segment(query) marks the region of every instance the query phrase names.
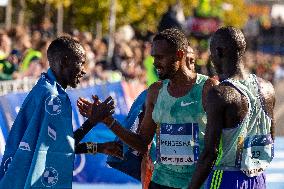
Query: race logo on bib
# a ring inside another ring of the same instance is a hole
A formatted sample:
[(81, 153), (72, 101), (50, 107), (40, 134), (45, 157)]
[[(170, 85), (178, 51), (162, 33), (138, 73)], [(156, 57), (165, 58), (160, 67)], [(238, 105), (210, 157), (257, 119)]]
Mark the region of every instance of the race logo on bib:
[(161, 124), (158, 129), (157, 142), (157, 148), (158, 162), (165, 164), (178, 165), (191, 165), (197, 162), (198, 158), (199, 151), (198, 136), (199, 128), (197, 123), (189, 123), (187, 124)]

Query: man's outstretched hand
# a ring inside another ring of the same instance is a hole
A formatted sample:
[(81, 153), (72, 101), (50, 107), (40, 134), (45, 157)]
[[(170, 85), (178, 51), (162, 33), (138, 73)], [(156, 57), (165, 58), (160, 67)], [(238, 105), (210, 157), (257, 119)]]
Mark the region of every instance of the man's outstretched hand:
[(95, 95), (96, 96), (92, 96), (94, 102), (92, 103), (87, 100), (83, 98), (79, 98), (78, 102), (77, 100), (77, 105), (79, 109), (80, 114), (83, 116), (88, 118), (91, 123), (103, 122), (107, 118), (111, 117), (115, 110), (114, 103), (114, 101), (110, 95), (104, 102), (101, 102), (97, 96)]
[(93, 103), (84, 98), (80, 97), (79, 98), (77, 101), (77, 106), (81, 115), (87, 118), (90, 118), (92, 114), (92, 107), (99, 104), (100, 102), (101, 104), (101, 102), (96, 95), (94, 97), (94, 95), (92, 96), (93, 102)]

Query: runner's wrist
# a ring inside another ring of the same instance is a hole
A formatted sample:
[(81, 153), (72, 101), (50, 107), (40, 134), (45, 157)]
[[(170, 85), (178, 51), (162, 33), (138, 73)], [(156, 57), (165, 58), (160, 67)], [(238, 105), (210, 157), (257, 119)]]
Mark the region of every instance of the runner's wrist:
[(89, 142), (86, 143), (86, 148), (87, 154), (96, 154), (98, 151), (98, 147), (97, 143)]
[(87, 120), (91, 126), (92, 126), (98, 123), (98, 120), (92, 117), (91, 117), (88, 119)]
[(106, 125), (109, 129), (112, 129), (113, 127), (116, 123), (116, 119), (112, 118), (110, 119), (109, 119)]
[(107, 126), (111, 124), (113, 122), (114, 118), (112, 116), (105, 118), (103, 121), (103, 123), (107, 125)]
[(97, 153), (104, 153), (104, 147), (103, 143), (97, 143)]

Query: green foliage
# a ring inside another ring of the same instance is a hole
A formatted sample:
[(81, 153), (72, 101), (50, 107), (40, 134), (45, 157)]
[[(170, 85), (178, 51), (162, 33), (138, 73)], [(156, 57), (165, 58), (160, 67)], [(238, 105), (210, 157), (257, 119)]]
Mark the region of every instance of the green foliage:
[(232, 26), (236, 27), (241, 28), (245, 25), (248, 18), (248, 11), (244, 0), (224, 0), (224, 2), (229, 3), (233, 6), (233, 9), (229, 11), (224, 11), (223, 16), (222, 18), (225, 26)]
[[(138, 0), (127, 0), (129, 1), (122, 0), (118, 0), (117, 17), (117, 26), (129, 23), (137, 29), (141, 31), (145, 31), (149, 30), (152, 31), (156, 31), (156, 28), (160, 20), (162, 15), (168, 10), (168, 6), (175, 4), (178, 0), (142, 0), (144, 1)], [(184, 11), (187, 16), (192, 14), (192, 8), (198, 6), (198, 0), (181, 0), (182, 6), (183, 4)]]
[(110, 1), (94, 0), (84, 0), (80, 1), (74, 1), (72, 5), (74, 18), (74, 27), (84, 31), (94, 31), (97, 22), (101, 22), (104, 30), (106, 33), (108, 26)]
[(72, 0), (26, 0), (32, 3), (39, 3), (41, 4), (48, 3), (54, 6), (58, 6), (59, 4), (63, 4), (64, 8), (65, 7), (71, 6), (70, 5), (72, 2)]
[[(242, 28), (244, 25), (247, 19), (248, 15), (246, 9), (245, 1), (243, 0), (200, 0), (198, 5), (197, 8), (197, 14), (204, 17), (216, 17), (220, 18), (225, 26), (229, 26), (227, 25), (234, 26), (240, 28)], [(227, 6), (231, 6), (232, 9), (222, 9), (222, 5), (223, 7), (225, 3)]]
[[(35, 0), (26, 0), (27, 4), (27, 8), (26, 8), (28, 23), (33, 23), (43, 19), (41, 18), (48, 15), (54, 23), (56, 20), (56, 8), (61, 2), (64, 7), (64, 21), (65, 29), (68, 30), (72, 28), (77, 28), (82, 31), (95, 31), (96, 25), (99, 21), (102, 25), (103, 32), (105, 35), (108, 30), (110, 0)], [(155, 32), (162, 15), (167, 11), (169, 5), (176, 3), (179, 0), (116, 0), (116, 28), (125, 24), (131, 24), (136, 29), (140, 31), (145, 31), (149, 30)], [(193, 14), (193, 9), (199, 6), (203, 7), (204, 11), (208, 10), (216, 16), (220, 17), (224, 24), (225, 25), (232, 25), (237, 27), (241, 27), (245, 24), (247, 17), (245, 6), (245, 0), (180, 0), (183, 6), (185, 17), (189, 16)], [(228, 11), (224, 11), (220, 8), (224, 2), (232, 4), (233, 9)], [(44, 13), (44, 7), (47, 3), (50, 5), (50, 9), (48, 13)], [(198, 4), (202, 1), (202, 2), (208, 2), (204, 4)]]

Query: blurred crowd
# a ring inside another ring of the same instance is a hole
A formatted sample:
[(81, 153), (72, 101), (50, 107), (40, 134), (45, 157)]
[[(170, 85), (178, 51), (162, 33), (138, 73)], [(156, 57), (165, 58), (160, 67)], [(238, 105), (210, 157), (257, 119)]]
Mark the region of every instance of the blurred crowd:
[[(151, 39), (150, 35), (144, 38), (133, 35), (129, 37), (121, 37), (118, 32), (115, 36), (114, 52), (112, 58), (108, 59), (107, 55), (108, 49), (108, 39), (103, 38), (99, 39), (94, 37), (90, 32), (83, 32), (73, 31), (70, 35), (80, 41), (83, 45), (86, 51), (87, 57), (86, 69), (87, 73), (84, 79), (85, 83), (91, 80), (97, 80), (118, 81), (122, 79), (129, 80), (135, 79), (149, 85), (157, 79), (153, 65), (153, 59), (150, 55), (151, 49)], [(48, 69), (48, 63), (46, 55), (46, 51), (49, 44), (55, 36), (52, 25), (47, 23), (36, 29), (32, 28), (16, 27), (8, 31), (0, 30), (0, 80), (8, 80), (28, 78), (37, 78), (40, 74)], [(279, 55), (265, 54), (261, 52), (248, 50), (244, 58), (246, 66), (254, 73), (272, 82), (276, 82), (284, 78), (284, 57)], [(215, 74), (214, 69), (211, 65), (209, 58), (209, 54), (208, 47), (204, 48), (200, 42), (192, 43), (196, 53), (196, 71), (200, 73), (212, 76)]]
[[(260, 51), (255, 51), (247, 50), (243, 59), (246, 67), (250, 72), (273, 83), (274, 84), (284, 79), (284, 57), (283, 55), (273, 54), (264, 53)], [(210, 62), (209, 55), (211, 54), (206, 50), (197, 50), (196, 70), (197, 72), (205, 74), (205, 75), (214, 76), (216, 73)], [(196, 50), (200, 47), (195, 47)]]
[[(97, 79), (111, 81), (117, 81), (123, 79), (127, 80), (136, 79), (146, 83), (146, 67), (153, 71), (153, 67), (149, 68), (149, 61), (151, 65), (154, 61), (150, 56), (151, 45), (149, 41), (134, 38), (130, 39), (125, 39), (119, 36), (114, 38), (120, 39), (115, 41), (113, 56), (109, 59), (107, 56), (108, 50), (108, 40), (104, 38), (100, 39), (96, 38), (89, 32), (81, 32), (75, 31), (70, 34), (65, 35), (70, 35), (81, 42), (86, 51), (87, 59), (85, 68), (86, 68), (87, 73), (84, 80)], [(40, 74), (48, 69), (48, 63), (46, 53), (48, 46), (55, 36), (51, 28), (42, 28), (35, 30), (31, 30), (30, 28), (16, 27), (9, 31), (0, 30), (0, 80), (5, 80), (22, 79), (27, 77), (32, 78), (37, 78)]]

